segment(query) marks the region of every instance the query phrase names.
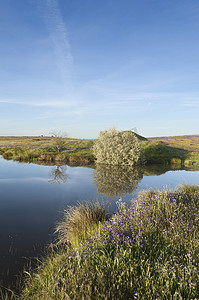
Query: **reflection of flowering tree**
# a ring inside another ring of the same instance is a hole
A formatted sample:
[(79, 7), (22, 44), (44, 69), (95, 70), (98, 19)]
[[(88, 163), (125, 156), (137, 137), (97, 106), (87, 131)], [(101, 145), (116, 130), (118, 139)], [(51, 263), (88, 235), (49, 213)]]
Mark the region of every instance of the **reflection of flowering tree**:
[(66, 166), (54, 166), (51, 170), (49, 174), (49, 175), (51, 179), (48, 181), (51, 183), (58, 183), (58, 184), (67, 182), (68, 178), (68, 175), (66, 173)]
[(93, 176), (95, 184), (96, 184), (98, 193), (101, 193), (109, 197), (109, 198), (113, 198), (117, 196), (122, 196), (126, 194), (127, 193), (131, 193), (135, 190), (136, 190), (138, 186), (138, 182), (142, 179), (143, 175), (140, 169), (135, 167), (134, 168), (130, 167), (124, 167), (112, 165), (112, 166), (97, 164), (96, 169)]

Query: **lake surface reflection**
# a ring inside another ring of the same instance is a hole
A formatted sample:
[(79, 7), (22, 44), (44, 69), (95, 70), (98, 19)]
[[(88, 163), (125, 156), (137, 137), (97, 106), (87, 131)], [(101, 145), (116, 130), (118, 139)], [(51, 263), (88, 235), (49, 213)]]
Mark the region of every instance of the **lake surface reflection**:
[(107, 168), (98, 166), (96, 169), (87, 167), (55, 166), (48, 166), (7, 161), (0, 157), (0, 282), (1, 286), (14, 286), (16, 280), (16, 276), (29, 264), (29, 260), (43, 253), (45, 248), (54, 238), (53, 234), (56, 223), (62, 219), (63, 211), (69, 205), (75, 205), (78, 201), (99, 199), (105, 202), (112, 212), (116, 209), (115, 201), (122, 197), (123, 201), (130, 202), (132, 198), (136, 196), (138, 192), (144, 189), (154, 188), (174, 188), (182, 183), (199, 184), (199, 171), (175, 170), (171, 170), (157, 166), (149, 167), (142, 169)]

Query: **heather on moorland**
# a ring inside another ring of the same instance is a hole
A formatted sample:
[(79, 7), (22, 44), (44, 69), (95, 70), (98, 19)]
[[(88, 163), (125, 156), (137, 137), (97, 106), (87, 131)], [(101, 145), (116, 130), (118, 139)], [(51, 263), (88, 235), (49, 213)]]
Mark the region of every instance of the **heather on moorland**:
[[(117, 299), (197, 299), (199, 294), (199, 233), (198, 229), (199, 221), (199, 186), (182, 186), (179, 190), (150, 191), (142, 192), (137, 199), (133, 199), (129, 207), (120, 201), (117, 212), (107, 222), (103, 216), (103, 222), (94, 235), (92, 230), (89, 238), (88, 234), (75, 248), (70, 244), (71, 233), (76, 234), (71, 229), (78, 217), (81, 222), (81, 211), (94, 219), (96, 224), (96, 219), (89, 211), (92, 207), (85, 209), (81, 206), (69, 212), (69, 222), (63, 221), (67, 225), (64, 233), (62, 223), (61, 230), (62, 245), (52, 246), (48, 255), (33, 273), (27, 272), (26, 281), (20, 296), (9, 296), (15, 299)], [(88, 227), (93, 225), (87, 221)], [(100, 207), (97, 205), (97, 215)], [(66, 240), (62, 238), (66, 233)]]

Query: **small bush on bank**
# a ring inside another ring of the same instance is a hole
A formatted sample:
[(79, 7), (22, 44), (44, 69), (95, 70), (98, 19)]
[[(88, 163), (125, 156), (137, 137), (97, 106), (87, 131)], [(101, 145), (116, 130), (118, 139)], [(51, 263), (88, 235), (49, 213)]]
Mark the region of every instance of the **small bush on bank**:
[(137, 199), (133, 201), (130, 207), (122, 210), (107, 221), (99, 234), (93, 236), (75, 249), (65, 246), (53, 251), (40, 267), (35, 275), (30, 275), (19, 299), (130, 299), (197, 299), (199, 292), (199, 261), (198, 257), (199, 247), (199, 192), (197, 188), (186, 191), (184, 188), (176, 191), (163, 191), (142, 193)]
[(93, 152), (97, 159), (97, 163), (101, 164), (112, 165), (127, 165), (132, 166), (137, 164), (141, 161), (142, 153), (138, 139), (133, 132), (125, 131), (119, 132), (114, 128), (99, 132), (98, 138), (95, 142), (93, 148)]

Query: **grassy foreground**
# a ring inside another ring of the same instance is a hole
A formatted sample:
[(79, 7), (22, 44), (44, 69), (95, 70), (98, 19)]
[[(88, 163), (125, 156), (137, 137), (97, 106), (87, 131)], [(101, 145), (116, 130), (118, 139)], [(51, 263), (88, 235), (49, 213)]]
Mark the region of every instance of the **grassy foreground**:
[[(39, 266), (34, 274), (28, 272), (25, 284), (19, 296), (10, 295), (8, 299), (53, 299), (57, 300), (62, 299), (156, 299), (198, 299), (199, 291), (199, 229), (199, 186), (182, 186), (179, 190), (171, 191), (166, 190), (154, 192), (149, 191), (143, 192), (127, 208), (124, 203), (120, 203), (118, 212), (109, 219), (95, 234), (84, 240), (75, 248), (70, 245), (70, 236), (67, 232), (71, 232), (70, 222), (78, 215), (71, 213), (66, 225), (66, 239), (62, 246), (52, 247), (50, 253)], [(77, 210), (81, 214), (80, 206)]]
[[(94, 140), (65, 138), (58, 139), (54, 137), (45, 137), (41, 136), (39, 137), (0, 137), (0, 154), (2, 154), (5, 159), (12, 159), (18, 161), (22, 161), (42, 163), (43, 162), (51, 164), (63, 163), (80, 164), (93, 164), (95, 160), (92, 150)], [(146, 139), (138, 135), (137, 136), (141, 143), (141, 147), (143, 150), (146, 164), (157, 164), (187, 166), (199, 167), (199, 135), (153, 138)]]

